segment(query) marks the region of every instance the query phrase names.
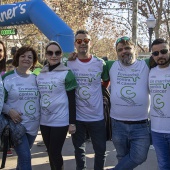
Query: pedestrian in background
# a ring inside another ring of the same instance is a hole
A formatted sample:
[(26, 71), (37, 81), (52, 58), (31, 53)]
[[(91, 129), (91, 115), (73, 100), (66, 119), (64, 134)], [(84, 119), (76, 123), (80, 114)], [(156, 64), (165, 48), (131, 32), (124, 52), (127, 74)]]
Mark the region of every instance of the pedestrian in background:
[(26, 46), (22, 46), (24, 47), (19, 48), (17, 52), (15, 53), (13, 61), (13, 66), (16, 67), (13, 71), (7, 73), (3, 76), (3, 80), (5, 92), (5, 100), (3, 108), (3, 113), (9, 116), (12, 121), (17, 124), (21, 124), (25, 127), (26, 131), (22, 138), (22, 143), (14, 147), (15, 150), (18, 157), (17, 165), (16, 170), (32, 170), (31, 163), (31, 152), (30, 150), (35, 140), (36, 136), (38, 132), (40, 115), (39, 104), (39, 96), (38, 89), (36, 81), (36, 77), (29, 69), (33, 69), (37, 61), (37, 55), (35, 51), (32, 47)]
[[(1, 40), (0, 43), (0, 72), (1, 76), (5, 74), (6, 69), (8, 70), (8, 68), (6, 68), (6, 59), (7, 58), (6, 49), (4, 44)], [(13, 154), (10, 148), (10, 145), (9, 148), (7, 152), (7, 156), (12, 156)], [(3, 141), (0, 141), (0, 149), (2, 152), (3, 145)], [(11, 64), (12, 66), (12, 63)]]
[(7, 59), (6, 49), (4, 44), (1, 40), (0, 42), (0, 72), (1, 76), (5, 73), (6, 69), (6, 57)]
[[(4, 62), (6, 59), (6, 49), (3, 42), (1, 40), (0, 43), (0, 73), (5, 72), (5, 62)], [(0, 77), (0, 115), (1, 113), (4, 102), (4, 91), (3, 84), (1, 76)], [(0, 148), (1, 151), (3, 149), (1, 148), (2, 146)], [(1, 145), (1, 142), (0, 144)]]
[(170, 107), (169, 101), (170, 97), (170, 51), (169, 46), (167, 41), (161, 38), (158, 38), (153, 41), (151, 45), (152, 55), (153, 58), (157, 65), (156, 67), (151, 69), (149, 76), (149, 86), (151, 98), (150, 116), (151, 120), (151, 130), (153, 146), (154, 146), (156, 153), (158, 162), (159, 170), (170, 170), (170, 111), (169, 113)]
[(94, 170), (104, 170), (105, 161), (106, 153), (105, 155), (106, 147), (106, 133), (104, 117), (103, 110), (103, 97), (102, 93), (101, 80), (105, 81), (108, 79), (104, 75), (106, 67), (105, 61), (101, 59), (90, 54), (91, 42), (91, 38), (88, 32), (84, 30), (78, 30), (75, 35), (75, 47), (77, 51), (75, 60), (69, 61), (67, 62), (67, 66), (72, 70), (76, 78), (78, 85), (76, 89), (76, 114), (77, 112), (76, 121), (76, 129), (77, 127), (76, 133), (72, 135), (72, 139), (75, 150), (76, 170), (86, 170), (87, 167), (86, 162), (85, 144), (87, 131), (91, 139), (95, 154), (94, 163)]
[(132, 170), (142, 163), (146, 160), (150, 144), (150, 135), (148, 119), (149, 97), (148, 81), (149, 71), (149, 60), (137, 60), (136, 47), (132, 41), (129, 37), (120, 37), (116, 42), (116, 49), (118, 60), (114, 61), (107, 61), (108, 72), (110, 77), (111, 92), (110, 99), (111, 105), (110, 116), (112, 120), (112, 140), (115, 147), (116, 148), (118, 163), (112, 170)]
[(40, 73), (37, 77), (37, 82), (39, 90), (41, 96), (40, 100), (41, 112), (40, 127), (42, 136), (48, 153), (51, 170), (64, 170), (63, 162), (62, 153), (62, 149), (68, 130), (70, 134), (76, 133), (76, 127), (75, 123), (76, 117), (75, 92), (75, 88), (78, 86), (76, 82), (75, 77), (69, 68), (65, 66), (61, 63), (62, 54), (62, 50), (60, 46), (57, 42), (53, 41), (49, 42), (45, 48), (45, 55), (48, 62), (42, 69)]
[(14, 70), (15, 67), (12, 65), (13, 61), (13, 59), (8, 59), (6, 62), (6, 72)]
[[(15, 67), (12, 65), (13, 59), (9, 59), (6, 61), (6, 72), (8, 72), (14, 70)], [(8, 151), (7, 151), (7, 156), (12, 156), (14, 154), (12, 153), (12, 149), (11, 148), (12, 148), (12, 146), (9, 146)], [(11, 143), (9, 142), (9, 143)], [(10, 147), (11, 147), (11, 148)]]

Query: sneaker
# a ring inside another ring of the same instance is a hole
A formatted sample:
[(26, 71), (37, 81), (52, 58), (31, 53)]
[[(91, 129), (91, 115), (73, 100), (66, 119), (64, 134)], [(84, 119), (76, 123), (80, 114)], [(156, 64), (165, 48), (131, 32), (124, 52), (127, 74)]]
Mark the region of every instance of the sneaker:
[(45, 146), (44, 141), (40, 141), (42, 142), (38, 142), (37, 145), (38, 146)]
[(12, 156), (13, 154), (11, 150), (9, 149), (7, 152), (7, 156)]

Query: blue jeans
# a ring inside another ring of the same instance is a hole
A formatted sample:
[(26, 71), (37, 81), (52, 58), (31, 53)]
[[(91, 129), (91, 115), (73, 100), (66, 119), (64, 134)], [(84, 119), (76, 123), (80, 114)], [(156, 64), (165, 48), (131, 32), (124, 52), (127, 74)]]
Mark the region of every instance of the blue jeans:
[(132, 170), (136, 167), (144, 162), (147, 158), (147, 156), (150, 144), (150, 138), (149, 123), (135, 124), (126, 124), (120, 121), (116, 121), (116, 120), (112, 118), (112, 140), (117, 152), (117, 155), (118, 163), (115, 168), (115, 170)]
[(94, 153), (95, 151), (94, 166), (94, 170), (102, 170), (104, 169), (106, 153), (105, 154), (106, 148), (106, 135), (105, 124), (104, 120), (100, 120), (102, 121), (87, 122), (81, 121), (76, 121), (76, 133), (72, 135), (72, 138), (73, 144), (75, 148), (75, 153), (76, 165), (76, 170), (86, 170), (86, 165), (85, 148), (86, 132), (88, 131), (90, 137), (93, 145)]
[(20, 144), (14, 148), (16, 153), (18, 157), (18, 160), (16, 170), (32, 170), (31, 163), (31, 153), (30, 149), (31, 149), (36, 137), (37, 136), (32, 136), (26, 133), (22, 138), (22, 143)]
[(170, 134), (166, 133), (159, 133), (151, 131), (152, 137), (153, 145), (155, 149), (157, 157), (159, 169), (162, 170), (170, 170)]

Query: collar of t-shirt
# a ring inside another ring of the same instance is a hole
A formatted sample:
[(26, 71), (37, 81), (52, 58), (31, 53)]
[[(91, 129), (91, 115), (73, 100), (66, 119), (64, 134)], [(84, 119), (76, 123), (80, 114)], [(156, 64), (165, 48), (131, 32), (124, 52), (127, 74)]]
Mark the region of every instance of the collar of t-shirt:
[(58, 63), (54, 65), (49, 65), (49, 72), (56, 68), (56, 67), (60, 65), (60, 63)]
[(82, 62), (89, 62), (92, 58), (91, 54), (90, 57), (86, 59), (78, 59)]

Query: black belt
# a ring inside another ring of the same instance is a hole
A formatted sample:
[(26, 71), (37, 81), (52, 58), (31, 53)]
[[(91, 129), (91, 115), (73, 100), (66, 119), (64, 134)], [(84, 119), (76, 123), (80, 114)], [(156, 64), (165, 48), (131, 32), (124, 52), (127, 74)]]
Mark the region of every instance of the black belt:
[(117, 121), (127, 124), (143, 124), (148, 122), (148, 119), (137, 121), (129, 121), (119, 120), (113, 119), (116, 121)]

